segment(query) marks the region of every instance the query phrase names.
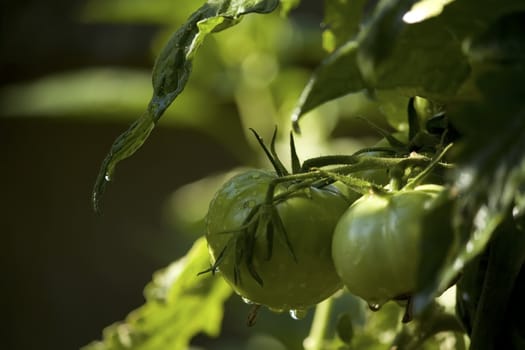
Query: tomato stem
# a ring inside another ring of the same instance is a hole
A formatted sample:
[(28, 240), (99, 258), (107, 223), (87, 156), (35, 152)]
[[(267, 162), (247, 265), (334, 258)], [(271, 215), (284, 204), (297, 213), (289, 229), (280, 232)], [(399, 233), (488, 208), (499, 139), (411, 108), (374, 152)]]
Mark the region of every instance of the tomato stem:
[(272, 164), (274, 169), (278, 176), (285, 176), (289, 174), (289, 173), (280, 160), (275, 152), (275, 148), (274, 144), (276, 139), (277, 129), (275, 129), (272, 138), (270, 149), (267, 148), (262, 138), (253, 128), (248, 129), (252, 132), (261, 147), (265, 153), (267, 157)]
[(397, 151), (390, 147), (366, 147), (368, 148), (363, 148), (353, 153), (352, 155), (355, 156), (361, 155), (367, 153), (382, 153), (394, 155), (398, 153)]
[(309, 335), (304, 341), (303, 345), (305, 350), (323, 350), (329, 326), (330, 317), (332, 312), (334, 302), (333, 297), (329, 297), (329, 298), (320, 303), (316, 306), (314, 318), (312, 324)]
[(330, 155), (326, 156), (318, 157), (308, 159), (304, 161), (300, 172), (307, 172), (314, 168), (319, 168), (325, 166), (333, 165), (352, 164), (359, 162), (359, 157), (352, 155)]
[(424, 170), (406, 184), (403, 189), (411, 190), (418, 186), (433, 170), (437, 165), (442, 164), (441, 161), (444, 156), (450, 149), (454, 145), (451, 143), (446, 146), (443, 149), (426, 167)]
[(335, 180), (339, 181), (344, 184), (352, 190), (362, 195), (370, 192), (371, 191), (379, 193), (383, 193), (384, 191), (382, 187), (365, 180), (353, 176), (347, 175), (341, 175), (334, 172), (328, 171), (319, 170), (319, 172), (329, 178), (333, 178)]
[[(402, 169), (411, 166), (426, 166), (424, 171), (416, 177), (417, 181), (413, 181), (414, 184), (419, 183), (434, 167), (439, 166), (446, 168), (451, 168), (451, 165), (440, 161), (446, 151), (450, 148), (452, 144), (450, 144), (434, 159), (415, 153), (408, 157), (396, 158), (364, 156), (332, 156), (316, 158), (316, 165), (321, 166), (340, 164), (346, 164), (326, 171), (319, 168), (310, 168), (314, 164), (306, 160), (303, 164), (303, 170), (308, 168), (308, 172), (281, 176), (273, 180), (269, 185), (265, 201), (266, 205), (272, 205), (277, 201), (285, 199), (296, 191), (306, 187), (313, 186), (317, 183), (321, 185), (325, 184), (327, 185), (337, 180), (343, 182), (353, 190), (359, 193), (364, 194), (371, 190), (375, 192), (381, 193), (383, 189), (367, 181), (355, 178), (348, 178), (348, 175), (362, 171), (378, 169), (392, 169), (397, 168)], [(297, 185), (275, 196), (275, 190), (278, 185), (287, 182), (296, 182)]]

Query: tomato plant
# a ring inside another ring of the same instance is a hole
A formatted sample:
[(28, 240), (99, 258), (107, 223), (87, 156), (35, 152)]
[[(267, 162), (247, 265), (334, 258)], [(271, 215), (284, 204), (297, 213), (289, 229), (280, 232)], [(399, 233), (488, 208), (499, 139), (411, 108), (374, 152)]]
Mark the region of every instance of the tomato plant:
[[(321, 60), (301, 93), (278, 94), (285, 81), (265, 89), (253, 82), (242, 87), (257, 92), (252, 103), (239, 103), (239, 109), (252, 111), (254, 125), (268, 110), (286, 110), (286, 127), (299, 134), (306, 124), (305, 116), (327, 103), (344, 108), (344, 101), (371, 102), (383, 118), (382, 125), (366, 124), (384, 140), (372, 147), (361, 145), (333, 152), (319, 152), (300, 163), (291, 137), (291, 174), (276, 156), (276, 133), (268, 150), (256, 134), (276, 173), (254, 169), (224, 183), (208, 208), (206, 235), (213, 265), (207, 271), (221, 274), (236, 293), (255, 303), (278, 309), (301, 309), (319, 302), (304, 346), (307, 350), (372, 348), (429, 349), (436, 348), (517, 349), (524, 347), (521, 296), (525, 255), (524, 221), (525, 204), (525, 113), (522, 83), (525, 77), (524, 33), (525, 4), (518, 0), (497, 3), (468, 0), (442, 1), (356, 1), (326, 0), (323, 40), (327, 58)], [(206, 36), (241, 23), (241, 18), (252, 13), (268, 14), (278, 8), (285, 14), (300, 1), (256, 0), (233, 1), (210, 0), (194, 13), (172, 37), (159, 56), (153, 71), (153, 97), (143, 116), (118, 138), (104, 161), (93, 191), (93, 202), (96, 210), (118, 162), (132, 155), (142, 144), (167, 108), (185, 88), (197, 50)], [(132, 320), (125, 324), (142, 346), (145, 318), (162, 331), (147, 309), (156, 299), (150, 298), (141, 312), (141, 322)], [(220, 277), (208, 275), (172, 281), (169, 287), (179, 291), (189, 285), (200, 291), (199, 282), (219, 286)], [(347, 140), (354, 140), (350, 129), (345, 127), (343, 111), (335, 120), (317, 114), (319, 130), (333, 124)], [(390, 303), (373, 315), (364, 311), (367, 303), (376, 306), (397, 299), (408, 299), (409, 323), (401, 325), (402, 309)], [(188, 271), (206, 270), (208, 257), (197, 254), (186, 261)], [(215, 310), (223, 305), (216, 288), (208, 287), (199, 300), (212, 300)], [(183, 344), (188, 345), (192, 336), (205, 329), (203, 324), (189, 330)], [(300, 96), (292, 111), (284, 101), (289, 95)], [(260, 112), (256, 102), (271, 100), (276, 104)], [(103, 345), (118, 337), (119, 330), (110, 329)], [(176, 307), (164, 309), (167, 319), (177, 318)], [(349, 291), (330, 296), (340, 285), (339, 276)], [(329, 135), (318, 144), (335, 146)], [(355, 203), (344, 213), (349, 201)], [(275, 67), (270, 59), (265, 67)]]

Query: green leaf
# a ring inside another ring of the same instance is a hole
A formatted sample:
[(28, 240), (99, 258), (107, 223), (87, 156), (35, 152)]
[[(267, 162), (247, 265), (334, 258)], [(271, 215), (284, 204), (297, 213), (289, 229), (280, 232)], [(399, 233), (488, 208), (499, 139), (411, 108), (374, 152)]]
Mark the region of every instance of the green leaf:
[(462, 316), (472, 339), (471, 347), (476, 350), (501, 348), (510, 349), (518, 348), (511, 345), (514, 340), (512, 335), (518, 325), (523, 324), (522, 317), (525, 304), (521, 301), (523, 293), (519, 292), (520, 287), (519, 275), (523, 268), (525, 260), (525, 232), (518, 229), (513, 218), (508, 217), (498, 228), (487, 252), (481, 259), (477, 259), (465, 269), (464, 276), (458, 285), (458, 310)]
[(313, 74), (304, 90), (299, 98), (298, 105), (293, 112), (292, 121), (296, 130), (298, 131), (298, 121), (302, 115), (323, 103), (351, 92), (356, 92), (366, 88), (362, 79), (356, 63), (356, 56), (358, 44), (356, 41), (348, 41), (329, 56), (322, 62)]
[[(384, 0), (378, 2), (370, 20), (359, 34), (360, 48), (357, 59), (361, 71), (369, 80), (373, 74), (376, 66), (387, 59), (394, 48), (398, 43), (398, 38), (405, 25), (402, 19), (403, 15), (407, 12), (416, 1), (414, 0), (402, 0), (392, 1)], [(428, 40), (429, 38), (421, 35)], [(415, 46), (411, 49), (417, 49)]]
[(407, 111), (407, 107), (410, 97), (405, 94), (395, 90), (376, 90), (374, 94), (374, 99), (383, 115), (384, 115), (387, 122), (398, 131), (408, 131)]
[(477, 307), (478, 307), (479, 301), (486, 272), (488, 259), (488, 250), (486, 252), (471, 260), (465, 267), (462, 272), (462, 276), (456, 285), (456, 313), (461, 320), (467, 334), (471, 334)]
[[(397, 1), (383, 1), (377, 6), (372, 19), (360, 34), (360, 45), (357, 60), (366, 83), (373, 87), (415, 89), (413, 94), (441, 99), (453, 96), (469, 74), (469, 65), (462, 48), (472, 36), (476, 36), (496, 19), (505, 14), (525, 8), (522, 1), (508, 1), (503, 4), (495, 2), (469, 0), (453, 1), (444, 7), (441, 13), (434, 17), (410, 24), (417, 19), (409, 17), (411, 7), (415, 1), (411, 0), (401, 0)], [(431, 2), (443, 4), (447, 1), (435, 0)]]
[(301, 0), (280, 0), (281, 5), (281, 9), (280, 13), (285, 16), (288, 15), (289, 12), (300, 4)]
[(460, 147), (458, 166), (455, 178), (456, 202), (452, 212), (452, 218), (456, 231), (456, 235), (450, 246), (439, 272), (435, 276), (434, 282), (427, 285), (427, 288), (416, 296), (414, 305), (416, 309), (423, 309), (436, 294), (445, 289), (472, 260), (484, 252), (498, 227), (512, 214), (517, 217), (522, 216), (522, 201), (525, 191), (525, 107), (523, 103), (525, 96), (522, 86), (525, 76), (525, 66), (522, 61), (511, 64), (475, 64), (474, 68), (476, 72), (475, 85), (480, 95), (478, 99), (467, 102), (449, 103), (447, 113), (453, 125), (458, 127), (463, 134), (463, 143)]
[(525, 60), (525, 26), (522, 25), (525, 21), (525, 12), (519, 12), (507, 15), (500, 18), (496, 21), (484, 32), (480, 36), (469, 41), (466, 50), (467, 54), (474, 60), (480, 62), (486, 62), (509, 63)]
[(469, 43), (470, 38), (475, 37), (502, 15), (525, 9), (525, 2), (516, 0), (502, 3), (488, 1), (480, 3), (474, 0), (454, 1), (443, 8), (443, 12), (420, 22), (409, 24), (405, 16), (415, 2), (414, 0), (382, 0), (377, 4), (371, 16), (362, 27), (357, 37), (345, 42), (327, 58), (315, 72), (303, 91), (292, 118), (296, 123), (302, 114), (328, 101), (366, 88), (371, 91), (378, 90), (394, 90), (407, 96), (421, 96), (444, 102), (457, 97), (458, 92), (470, 74), (470, 63), (462, 48)]
[(357, 35), (363, 14), (364, 8), (368, 1), (366, 0), (327, 0), (325, 3), (325, 13), (324, 22), (326, 29), (323, 33), (323, 45), (328, 51), (332, 51)]
[(223, 303), (231, 294), (231, 288), (220, 278), (209, 274), (197, 276), (199, 272), (209, 267), (209, 257), (205, 238), (198, 239), (187, 255), (154, 275), (153, 280), (145, 288), (146, 303), (130, 313), (124, 322), (116, 323), (106, 328), (103, 332), (103, 340), (94, 342), (84, 347), (83, 350), (118, 350), (122, 349), (147, 350), (167, 349), (176, 350), (186, 350), (192, 337), (202, 332), (210, 336), (218, 336), (223, 315)]
[(184, 25), (175, 32), (158, 57), (153, 70), (153, 95), (145, 111), (140, 118), (131, 125), (129, 129), (119, 136), (115, 141), (103, 162), (94, 187), (92, 199), (95, 210), (99, 211), (100, 199), (113, 175), (117, 164), (135, 153), (146, 140), (160, 118), (175, 99), (183, 90), (190, 76), (193, 57), (207, 35), (213, 32), (225, 29), (236, 24), (243, 15), (250, 13), (268, 13), (274, 10), (279, 4), (279, 0), (246, 0), (242, 1), (218, 0), (209, 0), (190, 17)]

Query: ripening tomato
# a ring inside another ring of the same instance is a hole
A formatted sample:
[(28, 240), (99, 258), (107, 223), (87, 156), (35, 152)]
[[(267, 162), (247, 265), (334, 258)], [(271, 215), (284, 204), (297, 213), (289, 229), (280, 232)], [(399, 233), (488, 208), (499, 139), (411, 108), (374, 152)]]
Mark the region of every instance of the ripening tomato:
[(332, 251), (335, 267), (343, 282), (349, 291), (373, 304), (380, 305), (389, 300), (404, 296), (409, 296), (416, 289), (418, 266), (424, 256), (420, 249), (421, 241), (425, 239), (425, 229), (422, 224), (423, 218), (433, 200), (444, 188), (438, 185), (423, 185), (411, 190), (403, 190), (394, 193), (380, 194), (368, 194), (355, 201), (342, 217), (336, 227), (333, 238)]
[[(250, 170), (229, 180), (216, 194), (210, 205), (206, 220), (208, 245), (213, 264), (224, 251), (218, 266), (219, 272), (240, 296), (255, 303), (281, 310), (304, 309), (327, 298), (342, 286), (333, 264), (331, 254), (331, 246), (333, 231), (340, 217), (351, 203), (333, 186), (326, 186), (322, 188), (309, 187), (301, 190), (274, 206), (282, 222), (289, 244), (283, 232), (273, 223), (270, 228), (274, 234), (268, 233), (268, 226), (250, 232), (240, 230), (246, 224), (245, 220), (253, 209), (264, 203), (269, 184), (277, 178), (276, 173), (259, 170)], [(250, 272), (247, 258), (262, 281), (257, 281)], [(285, 185), (279, 185), (276, 194), (285, 190)], [(235, 244), (250, 239), (251, 245)], [(251, 246), (253, 251), (247, 251), (246, 246)], [(268, 246), (272, 247), (270, 256)]]

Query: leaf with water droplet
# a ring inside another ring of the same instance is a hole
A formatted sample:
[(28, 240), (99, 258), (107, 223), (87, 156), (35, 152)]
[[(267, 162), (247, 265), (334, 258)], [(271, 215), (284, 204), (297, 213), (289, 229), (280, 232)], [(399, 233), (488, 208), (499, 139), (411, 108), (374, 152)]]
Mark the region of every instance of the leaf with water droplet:
[(102, 197), (118, 163), (134, 154), (142, 145), (149, 136), (158, 121), (166, 110), (183, 90), (190, 76), (193, 59), (197, 50), (207, 35), (227, 28), (237, 24), (242, 16), (249, 13), (270, 13), (279, 5), (279, 0), (246, 0), (240, 1), (218, 0), (210, 0), (192, 14), (185, 24), (174, 33), (158, 57), (152, 72), (153, 95), (147, 108), (141, 117), (116, 139), (101, 166), (93, 191), (92, 200), (95, 211), (100, 212), (100, 201)]

